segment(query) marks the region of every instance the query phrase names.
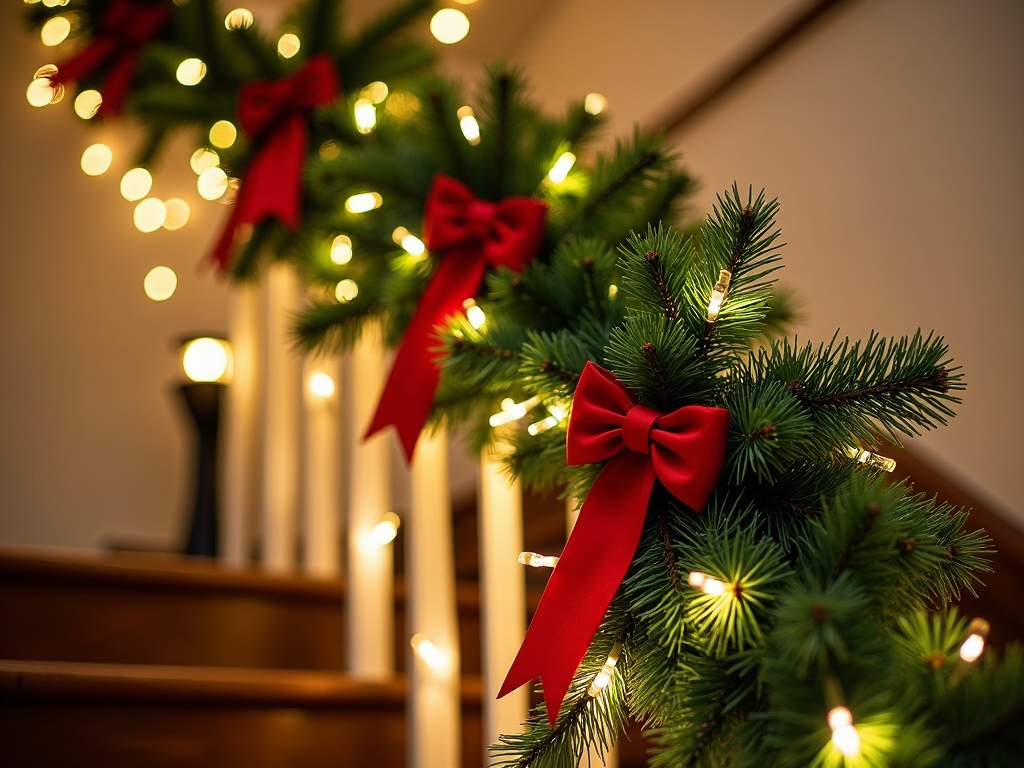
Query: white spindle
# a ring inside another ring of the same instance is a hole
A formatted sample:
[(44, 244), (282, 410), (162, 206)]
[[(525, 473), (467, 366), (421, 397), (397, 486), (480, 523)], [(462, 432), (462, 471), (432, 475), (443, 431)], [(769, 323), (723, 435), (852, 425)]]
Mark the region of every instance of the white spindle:
[(345, 374), (347, 411), (346, 427), (348, 563), (348, 668), (354, 675), (373, 678), (386, 677), (394, 673), (394, 579), (393, 546), (375, 544), (370, 535), (390, 508), (389, 432), (378, 433), (366, 442), (362, 439), (384, 385), (386, 363), (379, 332), (375, 326), (365, 329), (346, 362)]
[(339, 494), (340, 486), (340, 421), (339, 362), (335, 356), (324, 359), (307, 358), (303, 365), (304, 440), (303, 463), (303, 513), (304, 571), (311, 576), (330, 578), (340, 574), (340, 544), (339, 535), (341, 511)]
[(297, 279), (291, 266), (282, 262), (276, 262), (268, 268), (264, 284), (264, 348), (262, 371), (264, 386), (262, 397), (263, 429), (261, 478), (262, 562), (268, 571), (286, 571), (293, 568), (295, 560), (295, 534), (298, 505), (300, 385), (301, 361), (292, 344), (290, 322), (298, 303), (299, 291)]
[(409, 762), (410, 768), (458, 768), (461, 764), (461, 726), (460, 655), (455, 585), (452, 533), (452, 514), (448, 475), (447, 439), (443, 433), (430, 437), (425, 434), (420, 437), (413, 460), (411, 475), (411, 503), (406, 535), (407, 551), (408, 626), (410, 638), (428, 640), (441, 652), (433, 666), (416, 654), (410, 656)]
[[(523, 686), (498, 700), (495, 696), (518, 650), (526, 631), (526, 596), (524, 571), (517, 558), (523, 547), (523, 520), (521, 483), (508, 478), (498, 454), (485, 449), (480, 460), (479, 550), (481, 583), (481, 608), (484, 732), (485, 745), (496, 743), (500, 735), (520, 732), (529, 708), (528, 687)], [(485, 753), (484, 765), (490, 757)]]
[(222, 433), (224, 437), (222, 453), (224, 471), (222, 516), (221, 559), (227, 566), (238, 567), (247, 564), (250, 558), (252, 530), (258, 494), (257, 476), (259, 421), (258, 409), (260, 392), (259, 361), (260, 298), (258, 289), (252, 286), (240, 285), (229, 291), (229, 318), (228, 339), (232, 347), (233, 373), (226, 391)]

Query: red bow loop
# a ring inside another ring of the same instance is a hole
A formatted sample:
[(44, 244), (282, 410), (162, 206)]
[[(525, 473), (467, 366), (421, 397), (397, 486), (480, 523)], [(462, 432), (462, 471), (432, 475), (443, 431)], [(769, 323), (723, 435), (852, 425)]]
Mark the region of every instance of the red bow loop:
[(244, 85), (239, 94), (239, 120), (254, 145), (252, 157), (232, 213), (225, 228), (215, 247), (212, 258), (224, 272), (227, 268), (237, 228), (243, 224), (256, 224), (270, 217), (276, 217), (292, 230), (298, 229), (300, 221), (302, 167), (305, 159), (307, 144), (306, 115), (315, 106), (332, 102), (337, 96), (338, 84), (333, 65), (328, 55), (320, 55), (310, 59), (302, 69), (288, 77), (273, 81), (257, 81)]
[(108, 72), (101, 89), (103, 100), (98, 112), (105, 116), (119, 113), (130, 88), (140, 50), (157, 35), (172, 18), (172, 9), (164, 3), (138, 2), (131, 0), (113, 0), (98, 23), (96, 37), (89, 45), (57, 65), (58, 71), (53, 78), (55, 84), (83, 80), (104, 64), (109, 64)]
[(656, 480), (695, 511), (702, 510), (715, 486), (724, 461), (729, 414), (725, 409), (690, 405), (664, 415), (642, 404), (611, 372), (588, 362), (577, 386), (567, 434), (567, 461), (571, 465), (609, 460), (599, 474), (583, 506), (580, 517), (552, 575), (522, 645), (499, 692), (499, 697), (540, 675), (552, 726), (573, 676), (634, 555), (641, 534), (649, 500)]
[(531, 198), (510, 198), (494, 203), (477, 199), (469, 188), (455, 179), (438, 173), (434, 179), (425, 203), (424, 240), (428, 248), (439, 256), (437, 268), (428, 282), (400, 346), (372, 422), (366, 434), (367, 438), (390, 424), (395, 426), (407, 458), (411, 460), (418, 437), (429, 414), (440, 376), (440, 365), (429, 349), (437, 344), (435, 329), (463, 308), (464, 302), (476, 295), (488, 266), (506, 266), (518, 272), (534, 257), (542, 242), (547, 205)]

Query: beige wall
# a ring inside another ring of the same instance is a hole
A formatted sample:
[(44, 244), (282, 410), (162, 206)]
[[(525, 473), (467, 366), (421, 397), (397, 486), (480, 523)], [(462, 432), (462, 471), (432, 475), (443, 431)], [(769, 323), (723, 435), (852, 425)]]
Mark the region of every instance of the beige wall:
[[(821, 25), (673, 137), (703, 185), (700, 210), (735, 179), (780, 196), (788, 265), (784, 278), (806, 301), (800, 338), (827, 340), (837, 326), (856, 338), (875, 328), (889, 335), (934, 328), (945, 335), (969, 380), (965, 401), (952, 425), (914, 442), (959, 480), (1024, 526), (1018, 479), (1024, 418), (1020, 343), (1024, 310), (1014, 294), (1023, 272), (1015, 224), (1022, 208), (1024, 47), (1024, 6), (1011, 0), (850, 0)], [(225, 290), (209, 275), (195, 270), (224, 209), (195, 200), (184, 142), (158, 175), (156, 194), (189, 196), (194, 202), (192, 224), (181, 232), (135, 233), (130, 205), (117, 196), (115, 176), (89, 180), (76, 169), (81, 150), (95, 139), (65, 106), (35, 111), (24, 102), (24, 86), (47, 52), (19, 29), (20, 2), (0, 8), (0, 98), (6, 106), (0, 145), (2, 256), (0, 263), (0, 543), (96, 546), (110, 534), (173, 541), (184, 518), (188, 438), (172, 386), (180, 379), (171, 340), (191, 330), (225, 327)], [(742, 50), (809, 5), (809, 0), (658, 1), (559, 0), (515, 41), (511, 58), (527, 67), (538, 95), (551, 109), (594, 89), (610, 97), (613, 133), (624, 133), (634, 120), (653, 123), (726, 67)], [(176, 268), (181, 283), (174, 299), (158, 305), (142, 296), (141, 277), (158, 262)]]

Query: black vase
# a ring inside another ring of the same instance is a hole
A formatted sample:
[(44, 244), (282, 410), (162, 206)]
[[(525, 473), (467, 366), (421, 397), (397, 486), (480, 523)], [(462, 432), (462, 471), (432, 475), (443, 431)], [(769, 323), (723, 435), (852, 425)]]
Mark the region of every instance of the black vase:
[(217, 449), (221, 398), (225, 385), (213, 382), (191, 382), (182, 384), (179, 388), (196, 429), (197, 448), (194, 481), (194, 501), (183, 552), (187, 556), (216, 557), (218, 553), (218, 520), (219, 516), (217, 482)]

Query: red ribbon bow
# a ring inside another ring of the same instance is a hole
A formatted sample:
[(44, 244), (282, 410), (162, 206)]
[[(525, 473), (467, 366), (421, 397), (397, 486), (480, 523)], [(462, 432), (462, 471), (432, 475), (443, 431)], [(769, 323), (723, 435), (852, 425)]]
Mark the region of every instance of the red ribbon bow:
[(612, 373), (588, 361), (576, 390), (567, 436), (567, 462), (571, 465), (594, 463), (611, 458), (599, 474), (581, 510), (580, 516), (545, 590), (525, 638), (499, 692), (499, 698), (540, 675), (550, 723), (554, 726), (561, 702), (601, 620), (630, 565), (640, 537), (650, 497), (657, 480), (692, 510), (702, 511), (714, 488), (724, 461), (729, 415), (726, 409), (693, 405), (663, 414), (639, 403)]
[(103, 100), (99, 108), (99, 114), (106, 116), (118, 114), (129, 91), (140, 52), (143, 46), (155, 37), (172, 17), (172, 10), (167, 4), (126, 0), (112, 0), (98, 25), (96, 37), (87, 47), (57, 65), (58, 72), (51, 78), (55, 84), (81, 80), (108, 62), (110, 66), (102, 87)]
[(272, 81), (255, 81), (242, 86), (239, 96), (238, 114), (242, 128), (256, 147), (232, 213), (211, 257), (226, 271), (237, 226), (246, 223), (255, 224), (270, 216), (276, 216), (293, 231), (299, 228), (302, 168), (307, 146), (306, 116), (316, 106), (336, 100), (338, 88), (336, 73), (330, 58), (323, 54), (309, 60), (303, 68), (291, 76)]
[(406, 456), (410, 462), (420, 432), (429, 414), (441, 369), (430, 351), (436, 327), (463, 309), (464, 302), (478, 291), (488, 265), (505, 266), (519, 273), (536, 253), (542, 241), (547, 204), (531, 198), (515, 197), (493, 203), (476, 199), (470, 189), (455, 179), (440, 174), (435, 177), (426, 201), (424, 228), (425, 243), (430, 250), (441, 254), (436, 271), (428, 282), (401, 344), (374, 417), (366, 434), (367, 438), (390, 424), (395, 425)]

